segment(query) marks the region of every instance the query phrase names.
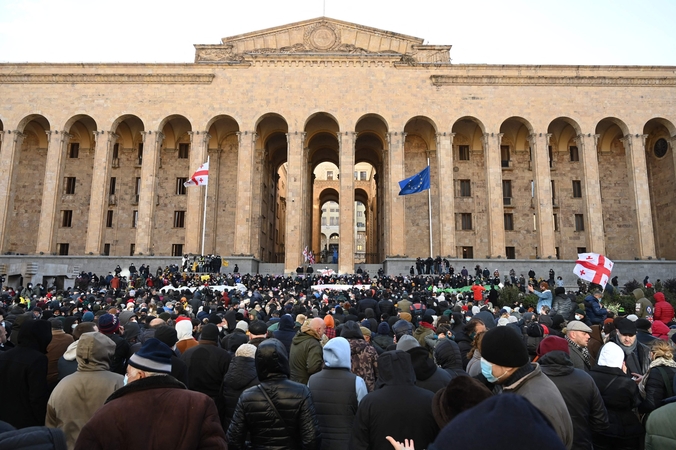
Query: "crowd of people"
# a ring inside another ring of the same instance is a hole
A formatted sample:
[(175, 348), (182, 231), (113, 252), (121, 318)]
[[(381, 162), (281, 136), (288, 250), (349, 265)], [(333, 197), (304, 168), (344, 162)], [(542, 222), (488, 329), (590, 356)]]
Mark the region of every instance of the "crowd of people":
[(0, 448), (131, 449), (135, 448), (326, 449), (462, 449), (484, 448), (555, 449), (649, 449), (676, 448), (676, 326), (673, 307), (659, 290), (648, 299), (644, 288), (635, 289), (636, 309), (617, 316), (603, 306), (603, 290), (592, 284), (582, 303), (557, 283), (552, 270), (545, 279), (529, 275), (523, 290), (538, 296), (537, 306), (526, 308), (518, 302), (498, 307), (496, 285), (501, 275), (476, 267), (474, 274), (459, 272), (467, 289), (462, 293), (448, 292), (456, 276), (451, 271), (371, 278), (367, 273), (340, 276), (310, 275), (292, 277), (192, 272), (176, 265), (152, 272), (145, 265), (123, 282), (119, 266), (105, 278), (84, 272), (74, 290), (60, 290), (29, 284), (17, 290), (5, 286), (0, 296), (0, 385), (4, 387), (0, 421)]

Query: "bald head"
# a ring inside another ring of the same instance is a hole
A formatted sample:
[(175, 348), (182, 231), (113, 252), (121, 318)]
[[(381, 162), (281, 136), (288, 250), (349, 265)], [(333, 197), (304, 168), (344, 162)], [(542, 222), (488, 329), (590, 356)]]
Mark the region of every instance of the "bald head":
[(162, 319), (158, 318), (154, 318), (156, 319), (151, 320), (149, 325), (151, 329), (152, 328), (157, 328), (161, 326), (166, 325), (166, 322)]
[(317, 332), (318, 335), (321, 336), (325, 333), (326, 327), (325, 321), (319, 318), (313, 318), (310, 322), (310, 328)]

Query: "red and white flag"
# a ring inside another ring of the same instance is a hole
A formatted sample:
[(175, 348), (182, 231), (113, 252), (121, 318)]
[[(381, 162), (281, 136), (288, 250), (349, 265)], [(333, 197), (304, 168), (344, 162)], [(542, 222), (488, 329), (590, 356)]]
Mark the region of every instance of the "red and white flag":
[(201, 165), (188, 181), (184, 183), (184, 187), (206, 185), (208, 184), (209, 162), (207, 161)]
[(609, 279), (614, 263), (602, 255), (594, 253), (583, 253), (578, 255), (578, 260), (576, 261), (576, 265), (573, 271), (578, 277), (586, 281), (600, 285), (604, 289)]

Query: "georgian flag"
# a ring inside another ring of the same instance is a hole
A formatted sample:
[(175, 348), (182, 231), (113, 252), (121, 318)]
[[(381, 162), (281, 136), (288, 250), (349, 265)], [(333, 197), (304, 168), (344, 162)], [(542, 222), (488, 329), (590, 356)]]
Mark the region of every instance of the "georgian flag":
[(614, 263), (602, 255), (594, 253), (583, 253), (578, 255), (578, 260), (576, 261), (576, 265), (573, 271), (578, 277), (586, 281), (600, 285), (605, 289), (605, 287), (610, 278), (610, 276)]
[(207, 161), (201, 165), (188, 181), (184, 183), (184, 187), (206, 185), (208, 184), (209, 162)]

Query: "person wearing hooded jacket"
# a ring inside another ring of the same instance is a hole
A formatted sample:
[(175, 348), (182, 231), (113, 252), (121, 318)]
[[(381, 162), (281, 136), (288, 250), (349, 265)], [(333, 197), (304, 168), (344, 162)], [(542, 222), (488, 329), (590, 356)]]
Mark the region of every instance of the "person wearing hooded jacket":
[(639, 319), (641, 318), (648, 319), (653, 316), (654, 308), (653, 304), (645, 296), (645, 294), (642, 288), (638, 288), (633, 291), (634, 298), (636, 298), (635, 309), (635, 313)]
[(268, 449), (289, 449), (318, 450), (321, 444), (321, 435), (312, 397), (307, 386), (289, 380), (290, 373), (289, 360), (284, 346), (279, 340), (272, 338), (262, 342), (256, 351), (255, 362), (260, 384), (244, 391), (240, 397), (227, 432), (227, 439), (230, 450), (244, 449), (247, 433), (251, 435), (251, 449), (261, 450)]
[(76, 353), (78, 367), (77, 372), (62, 379), (52, 393), (47, 406), (46, 426), (53, 428), (61, 428), (66, 436), (68, 448), (72, 449), (82, 428), (105, 402), (112, 393), (124, 385), (124, 376), (109, 371), (110, 361), (115, 351), (115, 343), (104, 335), (98, 332), (83, 333), (78, 342)]
[(274, 337), (282, 342), (287, 350), (287, 354), (291, 354), (290, 353), (292, 342), (294, 338), (297, 333), (294, 327), (294, 320), (292, 315), (288, 314), (283, 314), (280, 319), (278, 329), (273, 332)]
[(669, 326), (669, 324), (673, 322), (674, 318), (674, 308), (670, 303), (666, 301), (664, 294), (661, 292), (656, 292), (653, 296), (656, 302), (655, 305), (653, 318), (654, 322), (659, 321), (663, 322), (665, 325)]
[(417, 448), (427, 448), (434, 440), (439, 430), (432, 411), (433, 393), (415, 385), (415, 375), (410, 355), (402, 350), (387, 351), (378, 357), (378, 364), (380, 371), (379, 382), (383, 386), (368, 394), (360, 403), (353, 424), (348, 448), (352, 450), (391, 450), (392, 447), (385, 437), (390, 436), (399, 441), (406, 439), (413, 439)]
[(362, 378), (366, 384), (368, 391), (372, 392), (375, 388), (378, 375), (378, 368), (377, 364), (378, 356), (377, 350), (365, 340), (359, 324), (353, 321), (348, 320), (343, 326), (341, 333), (341, 337), (346, 338), (349, 344), (351, 352), (351, 372)]
[(44, 425), (49, 394), (47, 382), (47, 372), (48, 362), (46, 354), (48, 346), (52, 339), (51, 326), (47, 320), (27, 320), (20, 328), (17, 344), (15, 348), (6, 352), (0, 352), (0, 386), (3, 386), (2, 407), (0, 407), (0, 420), (7, 422), (18, 429), (27, 427)]
[(608, 426), (608, 415), (599, 391), (593, 379), (583, 370), (575, 368), (569, 356), (569, 345), (565, 339), (555, 336), (549, 336), (540, 343), (537, 352), (542, 372), (556, 385), (566, 404), (573, 424), (573, 450), (593, 450), (592, 433), (604, 431)]
[(324, 368), (318, 373), (312, 375), (309, 380), (308, 385), (311, 392), (322, 436), (321, 450), (341, 450), (347, 448), (354, 418), (358, 408), (359, 403), (368, 392), (364, 380), (351, 372), (350, 346), (347, 340), (341, 336), (329, 341), (323, 348)]
[(452, 378), (450, 374), (435, 364), (429, 357), (429, 352), (424, 348), (412, 337), (405, 335), (397, 344), (397, 350), (401, 350), (406, 352), (410, 355), (416, 377), (416, 386), (426, 389), (434, 393), (447, 386)]
[(223, 381), (222, 392), (224, 407), (224, 413), (222, 423), (224, 431), (228, 429), (237, 404), (242, 392), (251, 387), (258, 385), (259, 381), (255, 365), (255, 356), (257, 348), (250, 344), (242, 344), (237, 350), (234, 357), (231, 362)]
[(460, 376), (467, 376), (468, 374), (462, 369), (462, 360), (458, 344), (453, 340), (449, 338), (440, 338), (434, 350), (434, 360), (436, 364), (451, 375), (451, 379)]

